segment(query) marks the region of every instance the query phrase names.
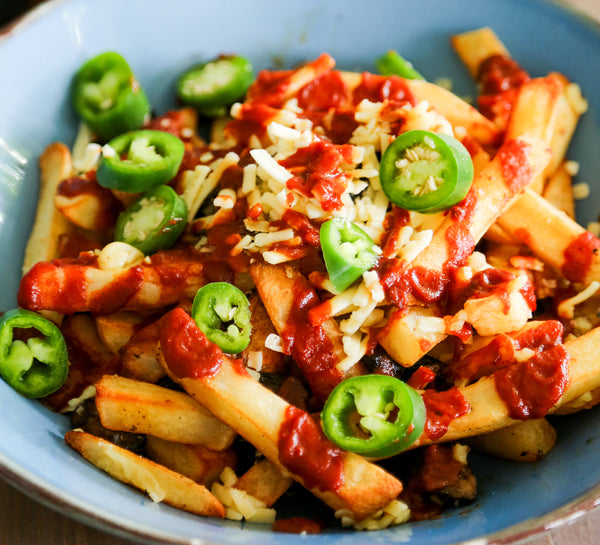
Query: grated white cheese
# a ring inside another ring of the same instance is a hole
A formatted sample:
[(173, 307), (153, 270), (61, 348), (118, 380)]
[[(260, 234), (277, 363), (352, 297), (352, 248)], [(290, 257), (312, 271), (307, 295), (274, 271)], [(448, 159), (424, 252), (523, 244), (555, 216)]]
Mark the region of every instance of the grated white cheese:
[(370, 517), (361, 521), (355, 521), (352, 511), (346, 510), (339, 510), (334, 513), (334, 516), (339, 519), (343, 527), (352, 527), (356, 530), (379, 530), (394, 526), (408, 522), (410, 518), (410, 509), (407, 504), (399, 500), (394, 500)]
[(223, 209), (233, 209), (235, 205), (237, 198), (235, 191), (229, 188), (223, 188), (214, 199), (213, 204), (217, 207)]
[(574, 296), (559, 303), (557, 310), (558, 315), (564, 318), (573, 318), (574, 314), (575, 306), (585, 301), (595, 295), (600, 288), (600, 282), (596, 281), (592, 281), (586, 288)]
[(264, 149), (251, 149), (250, 154), (257, 164), (257, 165), (263, 169), (266, 174), (275, 180), (283, 184), (292, 177), (292, 174), (283, 167)]
[(269, 524), (274, 522), (276, 513), (274, 509), (267, 508), (266, 504), (262, 501), (249, 494), (244, 490), (238, 489), (234, 487), (238, 479), (233, 470), (228, 467), (221, 474), (219, 478), (221, 482), (214, 482), (211, 488), (211, 493), (224, 505), (226, 518), (239, 521), (244, 520), (249, 522)]
[(281, 337), (272, 333), (267, 336), (265, 340), (265, 347), (273, 351), (281, 353), (285, 353)]

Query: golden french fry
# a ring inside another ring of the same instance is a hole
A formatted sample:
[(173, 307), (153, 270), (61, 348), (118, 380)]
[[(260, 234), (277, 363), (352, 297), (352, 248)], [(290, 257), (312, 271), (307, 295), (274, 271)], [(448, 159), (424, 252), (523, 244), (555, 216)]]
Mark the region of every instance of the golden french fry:
[[(250, 266), (250, 273), (263, 303), (275, 328), (280, 336), (286, 333), (290, 324), (294, 323), (294, 314), (297, 310), (297, 294), (303, 293), (317, 297), (314, 289), (307, 280), (299, 271), (288, 265), (271, 265), (264, 262), (258, 262)], [(322, 361), (319, 366), (315, 366), (312, 360), (315, 356), (307, 353), (302, 341), (295, 344), (292, 356), (298, 365), (302, 368), (314, 394), (322, 399), (326, 399), (330, 392), (343, 378), (344, 374), (334, 366), (345, 357), (342, 342), (342, 335), (334, 319), (328, 319), (320, 326), (314, 326), (315, 334), (322, 334), (328, 338), (331, 346), (329, 353), (331, 357), (329, 361)], [(351, 374), (357, 371), (353, 368)]]
[(499, 145), (502, 133), (500, 129), (495, 123), (484, 116), (475, 108), (450, 91), (427, 81), (419, 80), (407, 80), (408, 87), (419, 101), (424, 100), (444, 117), (455, 127), (464, 127), (470, 135), (483, 145)]
[(261, 459), (255, 463), (242, 475), (241, 475), (233, 487), (244, 491), (251, 496), (260, 500), (269, 508), (286, 492), (293, 482), (292, 479), (284, 474), (279, 466), (266, 459)]
[(250, 296), (251, 324), (252, 332), (250, 343), (244, 351), (242, 355), (246, 365), (259, 371), (266, 373), (284, 373), (287, 367), (284, 354), (270, 349), (265, 346), (265, 342), (268, 336), (272, 334), (276, 334), (276, 330), (271, 321), (263, 303), (257, 295)]
[(105, 440), (81, 431), (70, 431), (65, 434), (65, 442), (72, 448), (78, 452), (87, 460), (113, 477), (120, 481), (133, 486), (147, 493), (154, 502), (162, 502), (183, 510), (200, 515), (219, 517), (224, 517), (225, 513), (223, 506), (204, 486), (195, 482), (188, 478)]
[(479, 69), (482, 62), (495, 55), (499, 55), (505, 57), (511, 57), (507, 49), (492, 29), (488, 27), (484, 27), (452, 36), (450, 41), (454, 49), (467, 68), (474, 79), (477, 79)]
[(573, 282), (587, 284), (595, 280), (600, 280), (600, 252), (594, 249), (600, 247), (600, 241), (562, 211), (557, 209), (542, 197), (531, 190), (526, 190), (523, 194), (498, 220), (500, 226), (531, 249), (534, 254), (542, 260), (560, 271), (564, 277)]
[(129, 340), (135, 332), (138, 325), (142, 319), (139, 315), (131, 312), (120, 312), (106, 316), (99, 316), (95, 317), (96, 325), (100, 336), (108, 348), (113, 352), (117, 353)]
[(67, 147), (57, 142), (48, 146), (39, 158), (40, 174), (40, 191), (35, 220), (25, 251), (24, 263), (22, 269), (25, 274), (36, 262), (47, 261), (59, 257), (59, 235), (74, 231), (74, 226), (54, 207), (54, 197), (60, 182), (72, 173), (71, 156)]
[[(348, 509), (358, 521), (367, 518), (396, 498), (402, 489), (401, 482), (376, 465), (359, 456), (339, 450), (325, 438), (318, 423), (314, 422), (309, 414), (294, 407), (250, 377), (236, 361), (223, 354), (219, 364), (199, 347), (204, 345), (201, 337), (194, 335), (193, 331), (199, 331), (191, 317), (180, 308), (168, 313), (161, 339), (161, 362), (172, 378), (222, 420), (227, 423), (274, 463), (287, 469), (291, 477), (305, 486), (334, 510)], [(181, 343), (180, 334), (198, 340), (184, 347)], [(297, 445), (299, 441), (305, 444), (304, 448), (288, 447), (288, 439)]]
[(58, 191), (54, 196), (54, 206), (61, 213), (73, 224), (86, 230), (95, 231), (107, 231), (113, 227), (122, 208), (120, 201), (116, 198), (110, 190), (101, 186), (94, 180), (88, 180), (87, 178), (75, 177), (61, 182), (58, 187)]
[[(484, 116), (475, 108), (451, 92), (435, 84), (421, 80), (406, 80), (405, 84), (417, 102), (425, 101), (452, 124), (456, 127), (463, 127), (479, 144), (488, 145), (496, 145), (500, 142), (501, 131), (495, 123)], [(346, 85), (352, 90), (362, 82), (362, 74), (350, 72), (341, 72), (342, 77)]]
[(103, 427), (114, 430), (139, 433), (151, 435), (170, 441), (188, 444), (199, 444), (214, 450), (223, 450), (232, 445), (236, 433), (187, 394), (162, 387), (113, 375), (107, 375), (96, 383), (96, 404)]
[[(56, 260), (50, 263), (38, 263), (23, 277), (18, 297), (20, 306), (34, 311), (53, 310), (65, 314), (90, 311), (96, 314), (109, 314), (122, 310), (139, 310), (158, 309), (177, 303), (183, 299), (192, 299), (196, 292), (205, 282), (204, 267), (201, 253), (196, 253), (192, 247), (179, 250), (161, 251), (137, 264), (121, 269), (104, 269), (90, 259), (90, 255), (84, 255), (75, 260)], [(75, 293), (77, 297), (65, 296)]]
[(556, 442), (556, 431), (546, 418), (523, 421), (487, 434), (472, 437), (466, 442), (472, 447), (487, 454), (514, 461), (536, 462), (544, 458), (552, 449)]
[(531, 79), (520, 86), (506, 130), (506, 139), (515, 139), (527, 134), (542, 139), (546, 144), (550, 145), (555, 130), (558, 113), (559, 100), (562, 96), (563, 90), (563, 81), (554, 75)]
[(554, 131), (552, 136), (551, 145), (553, 152), (553, 156), (550, 164), (547, 170), (547, 174), (550, 175), (555, 172), (563, 161), (580, 117), (587, 109), (587, 103), (581, 94), (581, 90), (578, 85), (571, 82), (562, 74), (551, 73), (554, 76), (561, 80), (563, 87), (563, 91), (558, 104), (558, 109)]
[(159, 351), (158, 342), (158, 337), (161, 325), (160, 319), (151, 323), (133, 334), (126, 344), (122, 348), (120, 352), (122, 366), (122, 370), (121, 374), (127, 378), (133, 379), (145, 382), (154, 383), (165, 375), (164, 371), (158, 360)]
[(557, 209), (566, 213), (571, 219), (575, 219), (575, 204), (572, 187), (572, 178), (565, 164), (562, 164), (548, 179), (544, 188), (542, 195), (545, 199)]
[[(277, 84), (280, 92), (276, 94), (278, 103), (283, 102), (292, 97), (307, 84), (335, 66), (335, 62), (333, 58), (327, 54), (322, 54), (316, 59), (306, 64), (291, 72)], [(255, 93), (256, 89), (252, 87), (248, 90), (247, 98), (250, 102), (258, 98)]]
[[(474, 243), (478, 242), (503, 211), (508, 209), (526, 187), (546, 166), (550, 157), (548, 149), (540, 139), (508, 141), (490, 163), (480, 173), (474, 180), (471, 190), (476, 199), (473, 205), (473, 220), (464, 227)], [(434, 232), (431, 243), (411, 262), (410, 267), (420, 267), (441, 272), (447, 268), (445, 264), (452, 264), (454, 247), (451, 243), (453, 231), (460, 227), (461, 220), (451, 215), (447, 215), (439, 229)], [(409, 359), (405, 351), (406, 333), (410, 334), (411, 326), (406, 324), (407, 316), (403, 314), (399, 316), (393, 316), (380, 336), (380, 343), (395, 360), (407, 366), (412, 365), (417, 360)], [(527, 176), (514, 186), (514, 180), (506, 179), (507, 171), (503, 168), (504, 161), (510, 158), (520, 157), (526, 167)], [(413, 359), (418, 352), (420, 337), (410, 341), (410, 346), (417, 347), (408, 355)], [(421, 349), (421, 355), (430, 349), (432, 345), (428, 344)], [(416, 300), (408, 303), (419, 305)], [(404, 334), (395, 334), (402, 329)]]
[(200, 445), (193, 445), (171, 442), (148, 435), (146, 441), (146, 455), (153, 461), (206, 486), (210, 486), (219, 476), (225, 467), (235, 468), (237, 464), (237, 456), (234, 450), (230, 448), (219, 451), (212, 450)]
[(552, 157), (547, 166), (532, 182), (529, 187), (538, 193), (542, 193), (547, 175), (554, 170), (554, 163), (557, 156), (565, 150), (555, 150), (552, 146), (553, 140), (558, 146), (562, 140), (556, 140), (555, 136), (558, 131), (558, 123), (559, 113), (563, 112), (565, 101), (564, 94), (564, 80), (553, 73), (546, 77), (531, 79), (520, 86), (506, 130), (506, 139), (516, 138), (526, 135), (534, 136), (547, 143), (552, 151)]
[[(468, 413), (452, 421), (440, 441), (451, 441), (491, 432), (519, 422), (511, 417), (508, 407), (499, 395), (496, 389), (494, 375), (481, 379), (473, 384), (459, 389), (467, 402), (470, 408)], [(595, 328), (580, 337), (567, 341), (564, 345), (569, 355), (568, 368), (568, 382), (560, 399), (549, 411), (550, 415), (590, 390), (600, 389), (600, 355), (597, 349), (600, 342), (600, 328)], [(414, 446), (418, 446), (432, 442), (424, 433)]]
[(563, 415), (572, 414), (576, 412), (596, 406), (600, 401), (600, 388), (597, 388), (584, 393), (580, 396), (561, 406), (553, 413), (557, 415)]
[[(503, 146), (486, 168), (474, 179), (471, 190), (476, 199), (473, 204), (472, 221), (466, 227), (474, 243), (478, 242), (503, 211), (508, 209), (513, 202), (520, 196), (527, 186), (547, 166), (551, 154), (544, 142), (534, 138), (525, 138), (509, 141)], [(434, 234), (433, 240), (425, 250), (412, 262), (410, 266), (420, 266), (441, 271), (445, 264), (452, 259), (452, 249), (449, 241), (453, 238), (448, 233), (460, 223), (460, 217), (447, 216), (441, 226)], [(525, 175), (520, 178), (505, 168), (505, 162), (517, 161), (524, 168), (520, 172)]]

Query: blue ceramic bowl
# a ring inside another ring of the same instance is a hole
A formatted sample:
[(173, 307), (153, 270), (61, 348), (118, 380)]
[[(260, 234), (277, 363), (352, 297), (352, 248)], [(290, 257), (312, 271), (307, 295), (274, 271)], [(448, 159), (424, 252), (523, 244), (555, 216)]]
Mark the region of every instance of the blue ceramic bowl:
[[(33, 219), (38, 181), (37, 158), (45, 146), (56, 139), (72, 145), (77, 125), (67, 97), (70, 77), (85, 59), (107, 49), (120, 51), (130, 62), (158, 113), (173, 105), (173, 86), (176, 76), (195, 61), (234, 51), (248, 56), (256, 67), (290, 66), (328, 51), (343, 69), (371, 70), (373, 58), (392, 47), (404, 53), (429, 80), (441, 76), (453, 78), (458, 95), (474, 95), (473, 84), (448, 44), (449, 35), (486, 25), (493, 27), (515, 57), (533, 76), (557, 70), (580, 84), (591, 106), (582, 120), (568, 155), (581, 163), (579, 180), (594, 184), (592, 196), (577, 209), (583, 225), (599, 216), (600, 155), (600, 31), (595, 23), (552, 2), (540, 0), (422, 0), (413, 3), (396, 0), (346, 0), (342, 2), (268, 0), (204, 2), (189, 0), (105, 0), (101, 2), (78, 0), (58, 0), (40, 7), (0, 37), (0, 309), (14, 308), (24, 247)], [(72, 516), (117, 533), (149, 542), (265, 545), (305, 543), (343, 545), (401, 542), (423, 545), (449, 544), (482, 538), (475, 543), (515, 543), (559, 521), (567, 520), (592, 507), (600, 490), (600, 465), (596, 442), (600, 441), (599, 410), (594, 410), (558, 420), (559, 441), (554, 451), (542, 462), (526, 465), (473, 457), (481, 495), (471, 507), (450, 511), (441, 519), (368, 534), (334, 530), (317, 536), (275, 535), (263, 527), (196, 517), (153, 502), (90, 466), (65, 446), (62, 437), (67, 427), (66, 418), (45, 410), (40, 404), (23, 399), (0, 381), (0, 473), (25, 491)]]

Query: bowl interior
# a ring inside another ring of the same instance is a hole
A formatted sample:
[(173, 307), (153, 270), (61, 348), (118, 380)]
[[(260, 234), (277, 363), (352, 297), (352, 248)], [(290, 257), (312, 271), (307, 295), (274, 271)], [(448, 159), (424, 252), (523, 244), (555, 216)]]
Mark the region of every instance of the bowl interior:
[[(452, 78), (456, 94), (474, 97), (475, 87), (448, 43), (450, 34), (491, 25), (515, 58), (534, 76), (557, 70), (580, 84), (590, 106), (579, 126), (568, 156), (581, 164), (578, 180), (591, 184), (593, 196), (600, 192), (600, 88), (593, 62), (600, 60), (600, 33), (596, 24), (553, 3), (537, 0), (454, 0), (424, 0), (408, 3), (391, 0), (328, 2), (309, 0), (302, 2), (261, 0), (212, 2), (143, 0), (92, 2), (81, 0), (57, 0), (40, 8), (0, 39), (0, 68), (3, 98), (0, 111), (0, 309), (15, 307), (23, 252), (35, 211), (38, 180), (37, 158), (46, 145), (57, 140), (72, 145), (78, 124), (67, 99), (71, 75), (86, 59), (104, 50), (118, 50), (128, 59), (158, 113), (174, 106), (173, 87), (176, 76), (191, 64), (224, 53), (242, 53), (252, 60), (255, 68), (291, 66), (327, 51), (337, 60), (338, 67), (351, 70), (373, 70), (373, 59), (389, 48), (398, 49), (427, 79)], [(198, 537), (209, 542), (258, 544), (304, 541), (300, 536), (275, 535), (261, 527), (217, 520), (203, 519), (156, 504), (99, 472), (70, 451), (61, 438), (68, 425), (66, 419), (24, 399), (0, 381), (0, 404), (8, 409), (0, 412), (0, 472), (31, 492), (62, 506), (66, 512), (150, 540), (189, 543)], [(600, 466), (596, 462), (596, 444), (600, 438), (597, 410), (553, 420), (559, 431), (558, 447), (543, 461), (536, 464), (517, 464), (473, 456), (481, 496), (471, 507), (452, 510), (439, 520), (413, 524), (370, 534), (333, 531), (309, 538), (315, 542), (349, 543), (405, 542), (423, 545), (449, 544), (497, 532), (518, 523), (547, 514), (582, 496), (600, 483)], [(597, 197), (578, 203), (578, 216), (583, 225), (598, 218)]]

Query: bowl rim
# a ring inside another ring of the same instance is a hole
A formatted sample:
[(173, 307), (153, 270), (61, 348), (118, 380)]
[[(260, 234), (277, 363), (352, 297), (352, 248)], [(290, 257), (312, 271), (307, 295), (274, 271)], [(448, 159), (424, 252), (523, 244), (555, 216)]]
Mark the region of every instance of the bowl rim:
[[(161, 533), (155, 529), (150, 529), (124, 518), (119, 520), (113, 513), (99, 511), (95, 506), (90, 505), (50, 483), (41, 479), (16, 461), (0, 453), (0, 478), (7, 483), (32, 499), (61, 515), (115, 536), (158, 545), (222, 545), (216, 542), (194, 537), (189, 539)], [(450, 543), (447, 545), (521, 545), (545, 533), (570, 525), (598, 508), (600, 504), (600, 483), (577, 498), (540, 516), (533, 517), (500, 530), (468, 540)], [(0, 50), (12, 36), (61, 6), (77, 0), (45, 0), (0, 28)], [(541, 0), (542, 3), (550, 4), (590, 25), (600, 32), (600, 21), (575, 6), (560, 0)], [(535, 3), (540, 0), (528, 0)]]

